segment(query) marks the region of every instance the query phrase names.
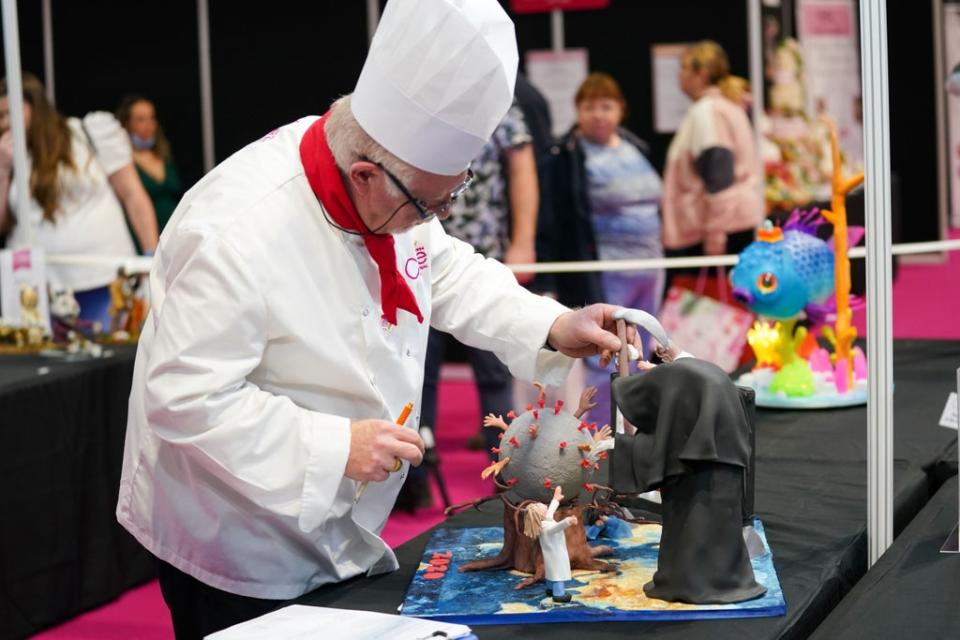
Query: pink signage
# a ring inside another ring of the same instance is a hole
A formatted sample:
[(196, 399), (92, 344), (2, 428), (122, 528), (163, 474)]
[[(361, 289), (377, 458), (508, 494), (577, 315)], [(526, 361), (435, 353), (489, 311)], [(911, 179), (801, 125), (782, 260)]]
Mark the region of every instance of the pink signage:
[(547, 12), (554, 10), (562, 10), (567, 11), (572, 10), (595, 9), (607, 8), (609, 5), (609, 0), (511, 0), (511, 9), (516, 13), (524, 13)]
[(849, 6), (841, 4), (808, 2), (801, 6), (801, 19), (803, 26), (804, 36), (848, 36), (852, 34), (853, 26), (851, 22), (852, 16)]

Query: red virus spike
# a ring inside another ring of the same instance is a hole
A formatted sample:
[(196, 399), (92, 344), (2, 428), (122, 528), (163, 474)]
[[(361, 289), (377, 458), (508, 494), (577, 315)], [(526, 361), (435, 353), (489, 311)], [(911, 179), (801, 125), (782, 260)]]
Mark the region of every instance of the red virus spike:
[(561, 441), (559, 444), (559, 448), (563, 450), (564, 450), (567, 448), (568, 444), (566, 441)]
[(591, 468), (591, 462), (587, 459), (582, 459), (580, 465), (581, 463), (582, 468), (587, 469)]
[(595, 471), (599, 471), (600, 469), (600, 465), (597, 463), (594, 464), (594, 469)]
[(531, 404), (527, 404), (525, 408), (526, 411), (530, 411), (533, 409), (533, 405)]
[(536, 421), (539, 419), (539, 413), (538, 411), (534, 409), (532, 412), (533, 416), (533, 420)]
[(502, 432), (498, 432), (497, 435), (498, 440), (502, 440), (503, 436), (504, 438), (504, 433)]
[(515, 485), (518, 481), (518, 477), (515, 477), (510, 479), (506, 481), (507, 486), (511, 486)]
[(597, 424), (596, 422), (589, 424), (589, 430), (592, 432), (596, 432), (597, 428)]
[(548, 478), (544, 480), (544, 487), (548, 489), (552, 488), (552, 483), (551, 479)]
[(499, 454), (501, 450), (497, 447), (491, 447), (490, 451), (494, 454)]
[(506, 414), (507, 418), (508, 418), (512, 420), (516, 418), (517, 416), (514, 411), (512, 409)]
[(545, 408), (546, 402), (545, 398), (541, 397), (537, 402), (537, 404), (541, 409)]
[(599, 453), (598, 452), (597, 457), (599, 459), (606, 459), (608, 456), (606, 451), (603, 451)]
[(591, 493), (595, 491), (595, 486), (587, 482), (586, 481), (583, 485), (584, 489)]
[(557, 400), (556, 404), (554, 409), (555, 415), (558, 415), (564, 404), (563, 400)]
[(511, 436), (508, 442), (514, 447), (518, 449), (521, 447), (520, 443), (516, 438), (515, 436)]
[(585, 428), (588, 428), (588, 424), (584, 421), (581, 421), (580, 425), (578, 426), (577, 430), (582, 432)]

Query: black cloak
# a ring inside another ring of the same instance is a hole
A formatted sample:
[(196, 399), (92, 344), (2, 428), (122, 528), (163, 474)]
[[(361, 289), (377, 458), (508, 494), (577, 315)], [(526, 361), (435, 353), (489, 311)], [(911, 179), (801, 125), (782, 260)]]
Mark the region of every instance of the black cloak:
[(645, 373), (621, 378), (613, 382), (613, 399), (627, 420), (638, 429), (635, 435), (617, 434), (610, 464), (611, 485), (619, 493), (637, 493), (657, 488), (661, 489), (663, 524), (656, 574), (643, 590), (651, 597), (699, 604), (736, 602), (751, 599), (766, 591), (756, 583), (742, 530), (747, 509), (745, 486), (752, 453), (752, 393), (739, 390), (722, 370), (709, 362), (692, 358), (683, 358), (671, 363), (662, 364)]

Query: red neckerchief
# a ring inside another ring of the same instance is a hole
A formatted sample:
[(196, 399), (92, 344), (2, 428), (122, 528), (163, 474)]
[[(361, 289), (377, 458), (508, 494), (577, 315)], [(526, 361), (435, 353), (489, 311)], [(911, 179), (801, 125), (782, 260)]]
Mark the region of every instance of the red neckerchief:
[(325, 137), (324, 124), (328, 118), (328, 113), (311, 125), (302, 138), (299, 149), (302, 164), (309, 183), (315, 195), (336, 224), (346, 229), (360, 232), (370, 255), (377, 264), (380, 278), (382, 317), (392, 325), (397, 325), (397, 309), (403, 309), (416, 316), (419, 322), (423, 323), (423, 317), (414, 295), (406, 281), (397, 270), (394, 237), (390, 234), (375, 234), (364, 224), (349, 197)]

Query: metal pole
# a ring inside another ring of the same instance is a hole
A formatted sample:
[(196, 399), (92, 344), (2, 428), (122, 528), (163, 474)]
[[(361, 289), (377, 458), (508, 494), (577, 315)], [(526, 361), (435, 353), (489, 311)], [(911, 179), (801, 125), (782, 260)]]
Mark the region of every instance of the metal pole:
[(207, 173), (214, 167), (215, 161), (214, 138), (214, 129), (211, 80), (209, 19), (208, 0), (197, 0), (201, 96), (202, 139), (203, 149), (204, 169)]
[[(29, 187), (29, 178), (31, 170), (27, 163), (26, 133), (24, 126), (23, 92), (20, 57), (18, 16), (16, 0), (2, 0), (2, 14), (7, 92), (14, 149), (14, 161), (11, 187), (15, 185), (21, 212), (27, 212), (31, 198)], [(25, 215), (21, 215), (20, 222), (27, 228), (27, 245), (33, 247), (35, 230), (33, 223)]]
[(941, 239), (948, 238), (949, 214), (948, 168), (949, 164), (949, 157), (947, 153), (946, 107), (946, 95), (944, 82), (947, 75), (944, 62), (943, 21), (943, 0), (931, 0), (933, 21), (934, 65), (934, 79), (936, 130), (939, 231)]
[(892, 330), (889, 123), (886, 3), (872, 0), (860, 1), (865, 159), (865, 187), (867, 274), (868, 431), (867, 435), (869, 567), (873, 565), (891, 544), (893, 537), (893, 381)]
[(563, 10), (555, 9), (551, 11), (551, 36), (552, 50), (555, 52), (562, 52), (565, 46), (564, 21)]
[[(750, 77), (752, 107), (756, 154), (756, 162), (759, 168), (759, 175), (763, 176), (762, 139), (762, 121), (765, 111), (765, 102), (761, 13), (761, 0), (747, 0)], [(764, 195), (765, 191), (764, 181), (760, 180), (758, 186), (759, 191)]]
[(55, 84), (54, 69), (52, 15), (51, 0), (43, 0), (42, 5), (43, 38), (44, 48), (44, 83), (46, 90), (47, 97), (51, 104), (55, 104)]
[(368, 46), (372, 41), (373, 37), (377, 28), (380, 14), (379, 0), (367, 0), (367, 19), (368, 41)]

